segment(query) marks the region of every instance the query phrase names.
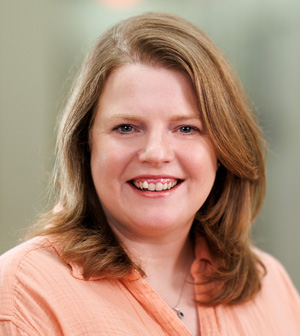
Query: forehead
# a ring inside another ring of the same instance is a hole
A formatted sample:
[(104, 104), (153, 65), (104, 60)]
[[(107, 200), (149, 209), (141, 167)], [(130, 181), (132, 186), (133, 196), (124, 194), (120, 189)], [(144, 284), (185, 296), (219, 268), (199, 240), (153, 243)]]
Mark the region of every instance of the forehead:
[(127, 108), (132, 112), (139, 111), (148, 111), (159, 110), (162, 112), (171, 109), (178, 112), (185, 113), (183, 112), (192, 113), (198, 115), (197, 100), (192, 83), (188, 75), (183, 72), (156, 66), (155, 67), (138, 63), (136, 64), (128, 64), (114, 70), (105, 82), (102, 92), (99, 98), (97, 111), (103, 111), (109, 110), (118, 113)]

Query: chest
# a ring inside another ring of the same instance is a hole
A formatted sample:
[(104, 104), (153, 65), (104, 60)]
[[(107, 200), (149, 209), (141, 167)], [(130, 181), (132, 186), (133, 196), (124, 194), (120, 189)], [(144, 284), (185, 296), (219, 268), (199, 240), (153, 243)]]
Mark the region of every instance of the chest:
[[(217, 307), (185, 306), (184, 300), (182, 308), (185, 315), (184, 320), (180, 320), (172, 310), (152, 289), (146, 282), (133, 282), (106, 281), (100, 280), (98, 281), (79, 281), (73, 286), (61, 287), (61, 293), (51, 293), (51, 290), (47, 290), (45, 300), (51, 303), (50, 311), (43, 312), (36, 318), (47, 319), (47, 323), (41, 323), (45, 326), (44, 334), (53, 334), (53, 325), (60, 326), (55, 330), (61, 330), (61, 334), (55, 333), (56, 335), (73, 336), (80, 336), (84, 335), (93, 336), (111, 336), (115, 335), (122, 336), (135, 335), (144, 336), (189, 336), (193, 335), (210, 336), (255, 336), (260, 335), (269, 336), (279, 336), (285, 334), (299, 336), (300, 327), (299, 320), (290, 318), (282, 320), (282, 310), (280, 305), (274, 305), (273, 309), (265, 311), (262, 305), (244, 305), (233, 307)], [(51, 295), (62, 300), (51, 301)]]

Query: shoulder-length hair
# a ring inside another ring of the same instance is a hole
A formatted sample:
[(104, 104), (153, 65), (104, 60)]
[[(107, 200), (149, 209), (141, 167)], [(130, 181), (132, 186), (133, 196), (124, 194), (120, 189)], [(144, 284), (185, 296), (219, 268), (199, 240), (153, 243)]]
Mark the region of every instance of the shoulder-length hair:
[(62, 256), (66, 261), (78, 263), (82, 266), (85, 279), (98, 274), (121, 279), (134, 268), (143, 273), (132, 261), (122, 245), (110, 228), (104, 214), (91, 177), (89, 137), (94, 118), (97, 102), (102, 91), (105, 81), (113, 70), (127, 64), (141, 63), (184, 72), (189, 76), (193, 84), (199, 108), (199, 115), (212, 142), (220, 165), (213, 188), (204, 205), (199, 209), (191, 230), (191, 235), (202, 235), (207, 242), (211, 253), (218, 262), (218, 268), (206, 277), (207, 282), (216, 284), (216, 289), (203, 304), (214, 305), (222, 303), (231, 304), (250, 300), (260, 289), (263, 266), (250, 247), (249, 231), (253, 220), (262, 204), (265, 192), (264, 139), (240, 84), (221, 52), (203, 32), (191, 23), (183, 19), (172, 15), (159, 13), (149, 13), (130, 18), (115, 25), (104, 34), (88, 55), (74, 84), (70, 98), (60, 121), (57, 144), (57, 158), (53, 177), (54, 195), (54, 204), (59, 204), (60, 210), (48, 212), (42, 216), (39, 224), (42, 229), (35, 231), (34, 235), (53, 235), (59, 238)]

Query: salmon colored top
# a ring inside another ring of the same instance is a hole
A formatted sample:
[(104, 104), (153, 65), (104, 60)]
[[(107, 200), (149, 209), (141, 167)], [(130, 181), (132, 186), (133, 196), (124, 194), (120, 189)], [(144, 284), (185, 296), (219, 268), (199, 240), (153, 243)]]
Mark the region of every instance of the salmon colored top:
[[(0, 258), (0, 336), (21, 336), (53, 336), (57, 335), (74, 336), (167, 336), (192, 336), (179, 318), (138, 273), (134, 272), (124, 280), (118, 280), (96, 277), (90, 280), (83, 280), (79, 266), (65, 264), (55, 247), (47, 238), (35, 238), (3, 254)], [(268, 273), (264, 278), (262, 289), (255, 299), (247, 303), (232, 306), (198, 307), (201, 336), (300, 336), (300, 303), (298, 294), (282, 266), (270, 255), (257, 250), (257, 253), (265, 265)], [(200, 240), (196, 247), (196, 257), (191, 270), (196, 281), (211, 261), (206, 244)]]

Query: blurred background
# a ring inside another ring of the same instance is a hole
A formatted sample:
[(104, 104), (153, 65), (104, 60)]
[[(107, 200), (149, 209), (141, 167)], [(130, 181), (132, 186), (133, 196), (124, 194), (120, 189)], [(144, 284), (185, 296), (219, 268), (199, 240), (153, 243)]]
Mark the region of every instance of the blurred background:
[(300, 198), (299, 194), (300, 186), (300, 130), (300, 2), (296, 0), (112, 0), (11, 0), (1, 1), (0, 8), (0, 207), (0, 254), (17, 244), (23, 229), (33, 223), (36, 217), (45, 207), (45, 190), (53, 166), (56, 120), (75, 73), (88, 49), (102, 32), (121, 19), (147, 11), (164, 11), (180, 15), (192, 21), (207, 33), (223, 51), (240, 76), (250, 99), (258, 115), (270, 148), (267, 165), (268, 192), (264, 207), (254, 225), (254, 239), (258, 246), (276, 256), (284, 265), (296, 286), (300, 291)]

